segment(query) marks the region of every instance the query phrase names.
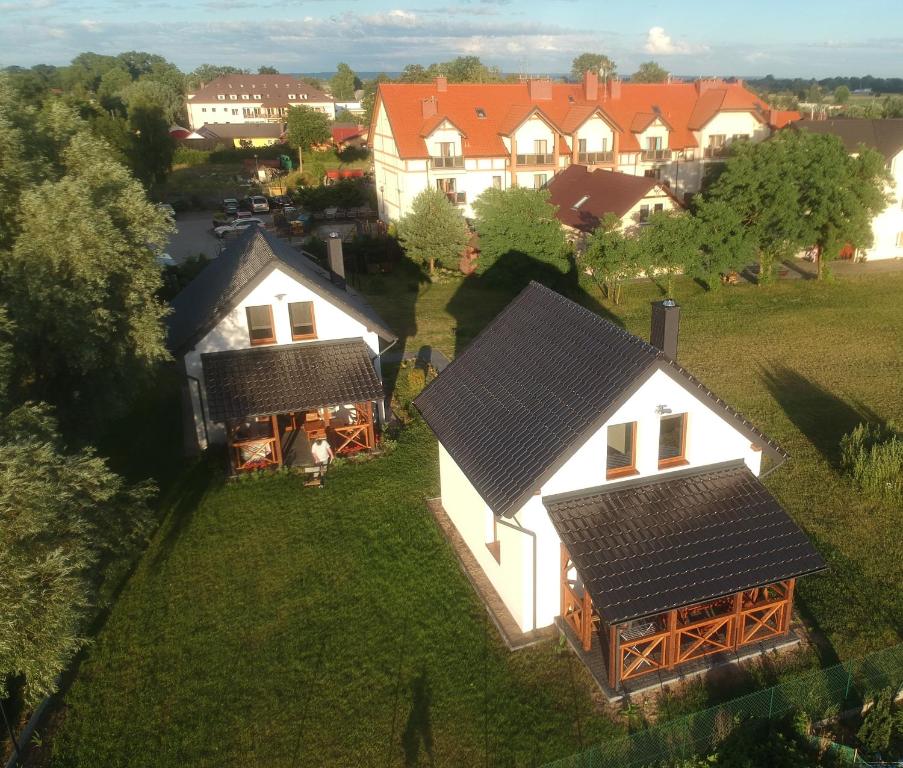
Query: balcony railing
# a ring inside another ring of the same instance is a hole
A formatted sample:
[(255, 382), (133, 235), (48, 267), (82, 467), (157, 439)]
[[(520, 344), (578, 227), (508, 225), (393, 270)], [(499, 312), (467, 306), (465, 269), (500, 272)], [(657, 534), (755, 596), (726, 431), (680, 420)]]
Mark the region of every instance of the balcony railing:
[(709, 146), (704, 148), (704, 158), (718, 158), (725, 157), (728, 152), (728, 148), (725, 144), (721, 146)]
[(614, 152), (610, 150), (608, 151), (603, 151), (578, 153), (578, 162), (581, 164), (585, 164), (589, 165), (603, 163), (609, 163), (613, 162)]
[(659, 161), (670, 160), (671, 156), (671, 149), (658, 149), (650, 150), (641, 150), (641, 160), (646, 161)]
[(439, 156), (430, 158), (432, 166), (435, 168), (464, 168), (464, 160), (463, 156)]
[(466, 204), (466, 192), (446, 192), (445, 194), (448, 199), (452, 204), (457, 205), (462, 205)]
[(516, 154), (516, 164), (529, 166), (554, 165), (554, 154)]

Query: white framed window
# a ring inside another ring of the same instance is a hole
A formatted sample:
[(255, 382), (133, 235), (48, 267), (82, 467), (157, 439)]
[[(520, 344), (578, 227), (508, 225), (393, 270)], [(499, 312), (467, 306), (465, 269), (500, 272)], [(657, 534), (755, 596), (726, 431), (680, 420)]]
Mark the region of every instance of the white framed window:
[(239, 114), (239, 110), (237, 109), (232, 109), (231, 112), (232, 115), (237, 115)]
[(225, 96), (224, 94), (220, 94), (216, 96), (218, 100), (225, 100)]
[(237, 98), (238, 98), (236, 94), (230, 94), (229, 96), (230, 100), (237, 100)]
[(301, 99), (303, 100), (307, 100), (308, 98), (308, 94), (301, 94)]
[(255, 100), (259, 100), (261, 99), (261, 95), (259, 94), (254, 94), (253, 97)]
[(288, 94), (288, 99), (291, 100), (295, 100), (296, 98), (296, 94)]
[(216, 112), (217, 110), (217, 108), (213, 107), (211, 108), (211, 112)]
[(206, 107), (202, 107), (201, 110), (201, 112), (205, 113), (207, 112), (207, 108)]
[(534, 174), (533, 179), (533, 189), (540, 189), (544, 187), (548, 179), (547, 174)]
[(243, 100), (249, 100), (250, 96), (247, 94), (241, 94), (242, 101)]

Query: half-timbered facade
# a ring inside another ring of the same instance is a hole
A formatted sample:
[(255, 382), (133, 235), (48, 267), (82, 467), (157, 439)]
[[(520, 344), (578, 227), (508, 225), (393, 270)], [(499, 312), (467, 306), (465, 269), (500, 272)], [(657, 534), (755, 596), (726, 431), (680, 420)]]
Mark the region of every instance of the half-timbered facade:
[(328, 240), (330, 270), (321, 269), (312, 258), (262, 229), (252, 228), (235, 240), (174, 299), (168, 322), (168, 341), (185, 377), (183, 391), (190, 447), (205, 449), (212, 443), (227, 444), (231, 470), (238, 472), (290, 464), (310, 464), (310, 442), (324, 437), (338, 454), (371, 449), (375, 444), (375, 431), (383, 399), (379, 357), (383, 344), (396, 338), (363, 299), (346, 285), (340, 239)]
[(651, 345), (537, 283), (530, 284), (414, 402), (438, 438), (442, 507), (522, 633), (561, 622), (584, 650), (604, 653), (609, 688), (662, 669), (673, 670), (714, 653), (754, 648), (764, 640), (785, 637), (789, 629), (795, 579), (825, 567), (806, 537), (757, 478), (765, 468), (774, 468), (786, 458), (782, 450), (675, 362), (679, 308), (672, 301), (654, 304)]
[(396, 220), (408, 212), (415, 196), (425, 188), (440, 189), (467, 216), (472, 216), (472, 201), (488, 188), (542, 187), (570, 164), (651, 177), (667, 185), (678, 199), (699, 190), (707, 165), (722, 161), (731, 143), (742, 140), (758, 141), (768, 137), (781, 118), (739, 82), (708, 80), (647, 84), (600, 82), (598, 75), (588, 71), (580, 84), (556, 83), (546, 80), (491, 84), (450, 84), (443, 76), (428, 84), (382, 83), (377, 92), (369, 134), (381, 219)]

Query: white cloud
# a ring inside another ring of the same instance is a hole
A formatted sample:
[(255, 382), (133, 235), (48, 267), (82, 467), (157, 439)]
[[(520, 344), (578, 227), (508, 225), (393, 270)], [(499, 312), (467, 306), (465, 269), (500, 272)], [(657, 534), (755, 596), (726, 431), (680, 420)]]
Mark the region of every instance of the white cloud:
[(84, 19), (79, 22), (79, 26), (86, 30), (91, 32), (95, 32), (100, 30), (100, 22), (90, 19)]
[(660, 26), (655, 26), (649, 29), (644, 49), (648, 53), (656, 55), (673, 55), (697, 53), (702, 51), (707, 50), (707, 46), (695, 45), (685, 42), (675, 41), (666, 33), (664, 28)]

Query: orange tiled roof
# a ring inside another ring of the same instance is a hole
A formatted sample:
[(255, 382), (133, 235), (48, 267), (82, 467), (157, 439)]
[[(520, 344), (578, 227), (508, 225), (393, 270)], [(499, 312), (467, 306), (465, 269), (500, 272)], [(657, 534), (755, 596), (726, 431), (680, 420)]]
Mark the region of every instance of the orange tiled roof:
[[(427, 124), (438, 125), (442, 118), (449, 120), (464, 134), (463, 154), (472, 157), (496, 157), (508, 154), (500, 137), (509, 134), (535, 110), (562, 133), (571, 134), (598, 110), (620, 135), (620, 152), (640, 151), (634, 130), (643, 123), (647, 126), (657, 116), (670, 128), (669, 147), (678, 150), (698, 146), (693, 131), (701, 129), (719, 110), (746, 111), (765, 121), (768, 106), (741, 84), (710, 81), (699, 86), (695, 83), (631, 84), (599, 85), (596, 100), (586, 100), (583, 83), (551, 83), (551, 99), (531, 100), (529, 83), (471, 84), (448, 84), (441, 92), (435, 83), (423, 84), (384, 83), (379, 86), (377, 103), (384, 105), (401, 158), (424, 158), (428, 156), (423, 129)], [(429, 98), (436, 99), (436, 112), (424, 119), (422, 101)]]
[(775, 129), (779, 129), (793, 122), (800, 120), (801, 116), (800, 112), (793, 110), (771, 110), (767, 113), (770, 126)]

